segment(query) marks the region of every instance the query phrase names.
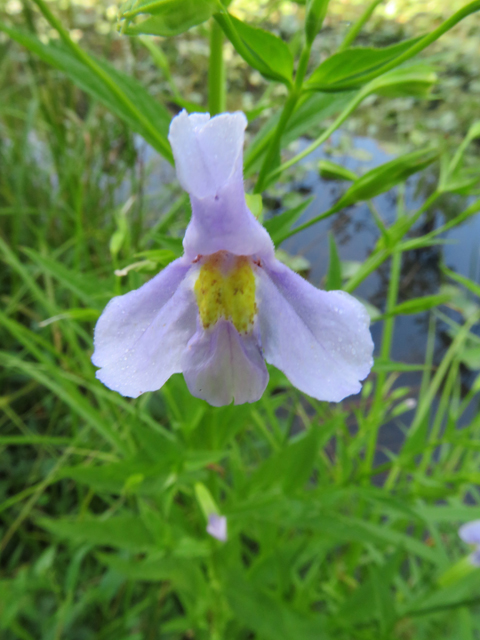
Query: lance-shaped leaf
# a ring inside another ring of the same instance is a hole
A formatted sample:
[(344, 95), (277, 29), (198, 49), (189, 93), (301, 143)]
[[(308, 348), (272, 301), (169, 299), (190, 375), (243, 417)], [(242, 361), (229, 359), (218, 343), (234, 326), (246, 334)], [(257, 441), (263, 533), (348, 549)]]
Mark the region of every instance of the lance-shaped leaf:
[(293, 57), (287, 44), (275, 35), (264, 30), (246, 24), (225, 12), (216, 14), (215, 17), (221, 26), (226, 35), (237, 51), (249, 65), (258, 70), (264, 77), (284, 83), (288, 86), (292, 84), (293, 66)]
[(328, 9), (329, 0), (307, 0), (305, 24), (305, 33), (307, 41), (310, 45), (321, 28)]
[(364, 175), (356, 180), (350, 188), (348, 189), (335, 206), (336, 210), (350, 205), (356, 202), (366, 200), (374, 197), (389, 190), (415, 173), (422, 170), (428, 166), (438, 158), (439, 154), (438, 150), (434, 149), (429, 149), (425, 150), (421, 150), (406, 154), (369, 171)]
[(129, 21), (142, 13), (151, 16), (140, 23), (126, 26), (121, 31), (128, 35), (150, 34), (169, 37), (183, 33), (191, 28), (208, 20), (214, 12), (219, 10), (219, 3), (215, 0), (144, 0), (136, 3), (134, 7), (125, 7), (121, 15), (121, 19)]
[(118, 71), (104, 60), (94, 59), (97, 66), (107, 74), (115, 84), (116, 92), (98, 75), (95, 75), (87, 65), (73, 55), (71, 51), (61, 44), (44, 44), (34, 36), (12, 28), (0, 22), (0, 31), (4, 31), (7, 35), (32, 52), (49, 65), (62, 71), (81, 89), (103, 104), (116, 115), (126, 122), (131, 129), (138, 133), (161, 154), (172, 163), (173, 159), (167, 137), (171, 116), (165, 107), (149, 95), (145, 88), (133, 78)]
[(359, 178), (355, 173), (347, 168), (325, 159), (319, 160), (319, 166), (320, 176), (325, 179), (330, 180), (338, 180), (355, 181)]
[(330, 248), (329, 264), (325, 287), (327, 291), (341, 289), (342, 285), (342, 271), (341, 264), (336, 245), (334, 236), (331, 231), (329, 234), (329, 250)]
[(424, 296), (417, 298), (415, 298), (399, 304), (390, 311), (376, 318), (378, 320), (399, 315), (408, 315), (421, 313), (446, 303), (450, 301), (452, 297), (451, 294), (437, 294), (429, 296)]
[(437, 76), (432, 67), (424, 64), (417, 64), (397, 69), (372, 80), (369, 84), (364, 87), (367, 95), (375, 93), (389, 97), (399, 97), (412, 96), (422, 98), (427, 97), (433, 86), (437, 81)]
[(381, 75), (386, 64), (393, 61), (418, 42), (422, 38), (413, 38), (385, 48), (366, 48), (358, 47), (345, 50), (331, 56), (315, 69), (306, 83), (306, 88), (321, 91), (347, 90), (359, 87), (365, 82), (364, 78), (372, 79), (372, 72)]

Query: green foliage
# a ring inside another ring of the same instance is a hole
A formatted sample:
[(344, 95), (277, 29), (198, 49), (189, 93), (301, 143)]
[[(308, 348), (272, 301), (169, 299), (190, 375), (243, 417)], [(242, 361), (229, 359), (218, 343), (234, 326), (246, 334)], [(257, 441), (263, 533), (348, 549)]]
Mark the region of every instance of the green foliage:
[[(120, 15), (120, 20), (125, 20), (127, 24), (122, 24), (122, 32), (129, 36), (144, 34), (164, 36), (176, 36), (209, 19), (214, 12), (219, 10), (219, 0), (145, 0), (134, 2), (128, 0), (122, 8)], [(129, 22), (140, 14), (147, 14), (152, 16), (135, 25)]]
[(256, 69), (266, 78), (278, 81), (287, 85), (291, 85), (294, 64), (293, 57), (289, 48), (282, 40), (273, 34), (261, 29), (253, 27), (226, 13), (216, 15), (216, 19), (237, 51), (249, 65)]
[(329, 0), (308, 0), (306, 4), (305, 29), (305, 34), (307, 43), (311, 44), (321, 28), (328, 10)]
[(372, 79), (372, 75), (382, 75), (383, 69), (388, 63), (394, 61), (422, 38), (418, 37), (381, 49), (356, 47), (344, 50), (331, 56), (315, 69), (306, 83), (306, 88), (319, 91), (326, 91), (345, 90), (345, 86), (350, 89), (362, 86), (364, 82), (363, 78)]
[[(425, 47), (480, 6), (471, 2), (426, 36), (380, 47), (350, 47), (376, 1), (346, 35), (346, 45), (326, 59), (305, 82), (298, 72), (312, 42), (317, 66), (327, 29), (316, 39), (328, 2), (311, 0), (298, 4), (307, 44), (301, 51), (302, 32), (288, 42), (270, 32), (225, 13), (228, 3), (160, 0), (124, 5), (121, 16), (123, 33), (181, 33), (209, 19), (217, 20), (243, 60), (265, 77), (286, 86), (254, 90), (249, 129), (254, 133), (245, 154), (245, 174), (250, 180), (274, 148), (287, 162), (269, 167), (271, 189), (248, 199), (276, 243), (360, 201), (370, 202), (377, 238), (364, 262), (342, 263), (333, 233), (325, 288), (354, 291), (373, 273), (388, 281), (387, 300), (381, 305), (382, 337), (376, 332), (378, 357), (360, 395), (333, 406), (300, 396), (281, 373), (271, 368), (268, 390), (257, 404), (214, 408), (190, 396), (181, 376), (174, 376), (161, 391), (129, 401), (97, 382), (91, 360), (93, 324), (110, 297), (129, 292), (182, 252), (181, 238), (189, 217), (189, 205), (176, 184), (149, 185), (137, 133), (168, 161), (172, 160), (166, 135), (175, 104), (206, 103), (201, 55), (179, 63), (179, 40), (140, 47), (135, 39), (89, 37), (87, 27), (79, 46), (68, 35), (78, 26), (58, 4), (35, 1), (47, 23), (25, 2), (23, 14), (4, 13), (0, 85), (0, 251), (1, 335), (0, 458), (0, 635), (2, 639), (138, 640), (233, 639), (416, 640), (474, 638), (480, 633), (480, 572), (467, 561), (468, 550), (456, 537), (459, 524), (479, 518), (479, 282), (441, 266), (448, 283), (432, 294), (401, 298), (402, 266), (480, 212), (480, 201), (454, 201), (454, 214), (438, 227), (430, 225), (429, 213), (442, 196), (474, 193), (478, 184), (474, 143), (479, 135), (478, 123), (472, 122), (442, 150), (439, 179), (419, 209), (406, 211), (402, 184), (438, 160), (437, 148), (413, 149), (360, 176), (329, 160), (316, 161), (322, 177), (350, 182), (331, 211), (311, 195), (288, 192), (278, 213), (272, 201), (283, 188), (280, 176), (305, 156), (290, 144), (307, 135), (321, 145), (369, 100), (368, 110), (378, 119), (380, 104), (394, 105), (386, 95), (403, 96), (430, 118), (423, 101), (437, 79), (429, 65), (395, 66), (404, 55)], [(397, 316), (429, 311), (430, 327), (425, 357), (409, 363), (391, 351)], [(232, 91), (251, 89), (249, 74), (237, 59), (227, 59), (229, 109), (238, 108)], [(395, 187), (397, 218), (387, 223), (369, 200)], [(229, 538), (224, 545), (206, 534), (206, 519), (213, 510), (227, 517)], [(397, 428), (407, 434), (393, 449), (384, 438)], [(198, 63), (195, 96), (182, 89)], [(195, 45), (205, 37), (202, 27), (182, 37)], [(440, 336), (447, 344), (443, 358), (433, 359)], [(153, 77), (148, 51), (163, 75)], [(310, 204), (317, 208), (311, 221), (302, 217)], [(61, 16), (61, 31), (48, 9)], [(273, 16), (282, 3), (269, 3)], [(422, 374), (420, 386), (409, 376)], [(281, 112), (287, 98), (291, 113)], [(60, 32), (61, 45), (51, 35)]]
[(341, 208), (348, 206), (356, 202), (369, 199), (387, 191), (398, 184), (405, 181), (408, 177), (427, 167), (438, 158), (439, 154), (437, 149), (429, 149), (425, 150), (419, 150), (402, 156), (371, 170), (356, 180), (349, 188), (337, 203), (336, 207)]

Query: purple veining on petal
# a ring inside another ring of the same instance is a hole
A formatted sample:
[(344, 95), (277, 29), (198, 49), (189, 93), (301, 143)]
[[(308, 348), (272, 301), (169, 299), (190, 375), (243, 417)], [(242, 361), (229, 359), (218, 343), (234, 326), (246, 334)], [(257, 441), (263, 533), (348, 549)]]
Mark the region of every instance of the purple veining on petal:
[[(96, 374), (97, 378), (110, 388), (125, 396), (136, 397), (145, 392), (159, 389), (172, 374), (182, 372), (181, 363), (185, 346), (195, 331), (198, 314), (190, 277), (182, 280), (173, 294), (163, 305), (156, 309), (154, 305), (155, 297), (155, 288), (148, 283), (135, 292), (137, 296), (126, 295), (101, 319), (101, 330), (96, 337), (96, 342), (103, 357), (97, 356), (94, 363), (102, 367)], [(118, 338), (116, 347), (109, 338), (108, 350), (102, 348), (102, 336), (107, 334), (111, 325), (111, 336)], [(151, 293), (143, 308), (137, 303), (144, 293), (144, 286)], [(166, 290), (158, 294), (161, 300), (166, 297)], [(164, 284), (166, 288), (173, 283), (169, 280)], [(122, 318), (126, 318), (126, 323), (122, 324)]]
[(229, 320), (221, 319), (211, 329), (205, 330), (200, 326), (188, 344), (182, 360), (182, 368), (187, 385), (192, 395), (203, 399), (213, 406), (223, 406), (231, 403), (238, 404), (257, 401), (265, 390), (268, 380), (268, 374), (258, 342), (258, 338), (253, 333), (241, 336)]
[(264, 354), (266, 360), (284, 372), (291, 382), (302, 391), (320, 400), (337, 402), (348, 396), (360, 392), (360, 383), (368, 374), (373, 363), (372, 357), (373, 345), (369, 329), (369, 317), (364, 307), (353, 297), (342, 291), (323, 291), (317, 289), (277, 260), (257, 270), (259, 323)]
[(217, 539), (222, 542), (227, 542), (227, 521), (226, 517), (222, 516), (213, 513), (208, 516), (208, 522), (206, 530), (211, 536)]
[(480, 544), (480, 520), (477, 520), (467, 523), (460, 527), (459, 532), (458, 531), (460, 537), (465, 543), (470, 544)]

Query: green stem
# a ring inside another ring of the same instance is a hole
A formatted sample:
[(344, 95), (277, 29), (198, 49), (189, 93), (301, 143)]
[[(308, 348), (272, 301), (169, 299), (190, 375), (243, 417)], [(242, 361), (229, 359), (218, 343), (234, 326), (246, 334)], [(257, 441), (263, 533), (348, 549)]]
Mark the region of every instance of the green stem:
[(217, 21), (212, 20), (210, 30), (210, 54), (208, 84), (208, 103), (210, 115), (213, 116), (226, 110), (226, 84), (225, 69), (223, 57), (223, 32)]
[(311, 44), (305, 43), (302, 50), (295, 77), (294, 85), (290, 90), (289, 94), (270, 144), (259, 174), (257, 182), (255, 186), (254, 192), (259, 193), (265, 188), (268, 177), (272, 176), (270, 169), (280, 151), (281, 145), (281, 139), (287, 124), (296, 107), (301, 94), (301, 89), (306, 72), (309, 60), (311, 48)]
[(332, 125), (303, 151), (292, 158), (273, 171), (269, 176), (270, 179), (275, 177), (301, 160), (306, 157), (319, 146), (325, 142), (341, 125), (368, 95), (368, 92), (362, 90), (356, 94), (352, 101), (347, 106), (344, 110), (338, 117)]
[(157, 142), (165, 158), (173, 165), (173, 155), (169, 146), (158, 134), (157, 130), (147, 117), (142, 112), (125, 94), (117, 85), (107, 72), (77, 44), (71, 38), (60, 22), (53, 14), (43, 0), (33, 0), (38, 7), (45, 18), (55, 30), (59, 33), (60, 37), (67, 47), (74, 53), (76, 57), (88, 67), (112, 92), (116, 97), (136, 118)]
[(349, 29), (342, 43), (336, 52), (342, 51), (349, 47), (356, 38), (361, 30), (365, 24), (370, 18), (375, 10), (377, 6), (383, 2), (383, 0), (373, 0), (360, 17), (358, 21)]
[(297, 102), (298, 96), (295, 88), (288, 97), (283, 108), (281, 115), (274, 133), (272, 137), (266, 154), (254, 189), (254, 193), (261, 193), (265, 187), (267, 177), (273, 176), (270, 170), (275, 161), (276, 157), (280, 150), (281, 138), (284, 132), (286, 125), (294, 110)]

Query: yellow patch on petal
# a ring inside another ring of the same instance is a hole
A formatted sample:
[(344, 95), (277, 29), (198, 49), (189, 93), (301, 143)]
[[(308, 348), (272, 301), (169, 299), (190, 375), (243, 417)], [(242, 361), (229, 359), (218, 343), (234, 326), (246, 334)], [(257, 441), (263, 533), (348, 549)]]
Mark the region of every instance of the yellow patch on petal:
[(194, 288), (202, 324), (205, 329), (213, 325), (221, 318), (229, 319), (240, 333), (248, 333), (252, 328), (256, 311), (255, 296), (255, 277), (249, 259), (244, 256), (227, 256), (223, 251), (208, 257), (202, 266)]

